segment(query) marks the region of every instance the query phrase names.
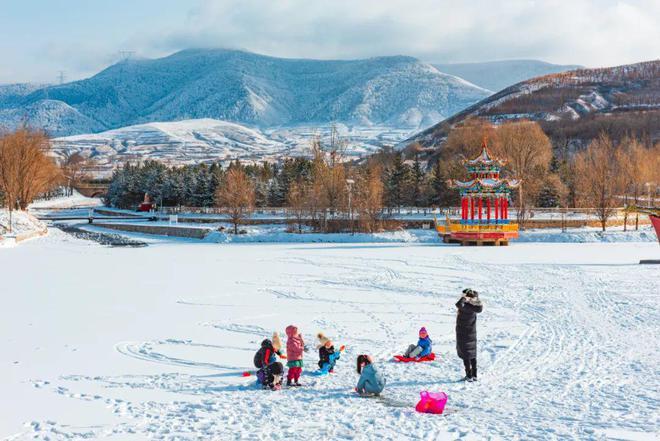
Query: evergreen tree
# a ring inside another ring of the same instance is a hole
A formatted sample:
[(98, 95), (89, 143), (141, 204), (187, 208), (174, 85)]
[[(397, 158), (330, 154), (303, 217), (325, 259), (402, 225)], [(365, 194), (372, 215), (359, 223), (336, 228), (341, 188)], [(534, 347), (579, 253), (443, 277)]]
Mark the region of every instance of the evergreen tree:
[(424, 186), (425, 184), (425, 175), (420, 162), (418, 153), (415, 155), (411, 175), (411, 188), (409, 205), (417, 207), (421, 207), (426, 205)]
[(447, 183), (448, 179), (447, 173), (444, 171), (441, 160), (439, 158), (433, 168), (432, 185), (433, 197), (432, 199), (433, 203), (439, 207), (450, 207), (458, 202), (457, 192), (450, 189)]
[(411, 184), (412, 176), (411, 168), (403, 161), (403, 156), (399, 151), (394, 158), (392, 165), (388, 170), (386, 177), (385, 187), (386, 189), (386, 198), (387, 202), (390, 207), (400, 207), (410, 200), (406, 196)]

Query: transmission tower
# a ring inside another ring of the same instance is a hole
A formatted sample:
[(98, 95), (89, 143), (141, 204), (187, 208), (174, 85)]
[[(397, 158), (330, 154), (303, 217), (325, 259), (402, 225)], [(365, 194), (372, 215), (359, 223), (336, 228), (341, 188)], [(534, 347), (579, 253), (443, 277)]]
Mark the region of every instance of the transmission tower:
[(65, 71), (60, 70), (59, 72), (58, 70), (58, 82), (60, 85), (64, 84), (64, 83), (66, 79)]
[(121, 50), (120, 52), (119, 50), (120, 60), (121, 61), (126, 61), (130, 59), (135, 53), (135, 51), (129, 50)]

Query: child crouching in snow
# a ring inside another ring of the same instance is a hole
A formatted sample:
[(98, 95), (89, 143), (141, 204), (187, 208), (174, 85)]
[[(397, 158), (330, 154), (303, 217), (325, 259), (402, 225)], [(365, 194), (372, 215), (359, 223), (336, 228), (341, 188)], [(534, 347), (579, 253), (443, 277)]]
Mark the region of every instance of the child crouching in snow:
[(419, 339), (417, 345), (411, 344), (405, 352), (404, 356), (408, 358), (419, 358), (424, 357), (432, 353), (432, 341), (429, 336), (425, 327), (422, 327), (419, 331)]
[(301, 375), (303, 366), (303, 361), (304, 341), (296, 326), (291, 325), (286, 328), (287, 342), (287, 364), (288, 368), (287, 379), (287, 386), (291, 386), (293, 381), (293, 386), (301, 386), (299, 379)]
[(319, 344), (317, 347), (319, 351), (319, 360), (318, 365), (321, 370), (326, 372), (333, 373), (336, 362), (340, 357), (340, 353), (343, 348), (336, 352), (332, 341), (326, 337), (323, 333), (318, 333)]
[[(266, 389), (277, 390), (281, 388), (283, 369), (283, 365), (277, 359), (277, 355), (282, 356), (279, 350), (275, 348), (271, 340), (266, 339), (261, 342), (261, 347), (254, 356), (254, 361), (255, 367), (259, 368), (257, 375), (258, 382)], [(279, 341), (279, 336), (276, 337)]]
[(357, 357), (357, 373), (361, 374), (355, 390), (361, 395), (374, 395), (378, 396), (383, 391), (386, 382), (374, 365), (373, 360), (369, 355), (362, 354)]

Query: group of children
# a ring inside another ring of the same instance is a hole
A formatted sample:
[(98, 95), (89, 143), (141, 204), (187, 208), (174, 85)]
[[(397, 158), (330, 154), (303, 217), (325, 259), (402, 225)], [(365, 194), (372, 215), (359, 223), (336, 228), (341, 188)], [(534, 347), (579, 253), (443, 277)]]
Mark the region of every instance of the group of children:
[[(266, 389), (277, 390), (281, 388), (285, 368), (277, 358), (287, 359), (287, 386), (301, 386), (299, 381), (303, 366), (303, 353), (308, 350), (297, 326), (291, 325), (286, 328), (287, 342), (285, 355), (281, 352), (282, 344), (278, 332), (274, 332), (272, 340), (264, 339), (254, 358), (254, 363), (258, 370), (257, 375), (259, 383)], [(456, 305), (457, 310), (456, 327), (456, 343), (457, 353), (464, 363), (466, 374), (462, 380), (472, 382), (477, 381), (477, 315), (483, 311), (483, 305), (476, 290), (465, 289)], [(362, 395), (379, 395), (385, 387), (385, 380), (380, 374), (371, 357), (365, 353), (357, 356), (357, 373), (361, 376), (355, 390)], [(343, 346), (336, 350), (331, 340), (319, 332), (317, 346), (319, 357), (317, 374), (321, 375), (333, 373), (335, 365), (345, 347)], [(419, 338), (417, 344), (411, 344), (405, 351), (403, 356), (395, 356), (399, 361), (433, 361), (432, 342), (425, 327), (419, 329)]]
[[(291, 325), (286, 328), (287, 342), (285, 355), (282, 351), (282, 343), (277, 332), (273, 334), (272, 340), (266, 339), (262, 341), (261, 347), (254, 356), (254, 364), (258, 368), (257, 379), (264, 389), (279, 390), (282, 386), (284, 371), (283, 365), (278, 359), (286, 359), (288, 369), (286, 383), (287, 387), (301, 386), (299, 379), (301, 375), (303, 366), (303, 353), (309, 351), (297, 326)], [(357, 372), (360, 376), (355, 390), (361, 395), (380, 395), (385, 387), (386, 382), (374, 364), (372, 357), (366, 354), (362, 354), (357, 357)], [(317, 349), (319, 354), (318, 368), (318, 375), (333, 373), (336, 362), (340, 359), (344, 346), (336, 350), (332, 341), (323, 334), (319, 332)], [(425, 328), (423, 326), (419, 331), (419, 339), (416, 345), (411, 344), (405, 352), (406, 357), (419, 359), (432, 353), (432, 342)]]

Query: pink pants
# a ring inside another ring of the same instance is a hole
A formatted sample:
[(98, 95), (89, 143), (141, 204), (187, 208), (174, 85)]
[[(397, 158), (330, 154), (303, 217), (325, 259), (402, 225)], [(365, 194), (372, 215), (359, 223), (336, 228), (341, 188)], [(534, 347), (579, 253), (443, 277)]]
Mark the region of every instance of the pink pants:
[(288, 369), (287, 378), (288, 380), (297, 381), (298, 381), (301, 375), (302, 371), (302, 367), (292, 367)]

